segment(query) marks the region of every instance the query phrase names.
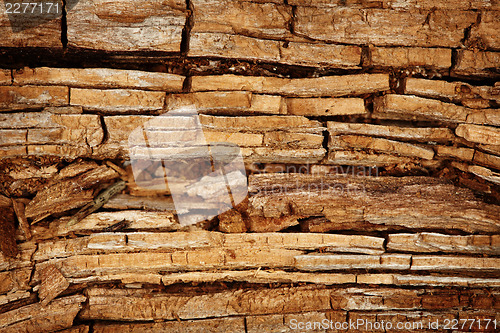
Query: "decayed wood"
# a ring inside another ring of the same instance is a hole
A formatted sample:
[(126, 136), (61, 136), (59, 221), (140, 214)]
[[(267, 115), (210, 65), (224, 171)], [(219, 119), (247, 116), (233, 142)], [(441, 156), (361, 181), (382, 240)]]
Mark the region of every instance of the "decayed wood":
[(344, 68), (359, 68), (361, 60), (361, 48), (357, 46), (349, 45), (317, 44), (297, 42), (288, 42), (280, 45), (280, 58), (279, 62), (284, 64), (310, 66), (322, 66)]
[(55, 266), (51, 265), (47, 265), (41, 270), (40, 275), (41, 283), (40, 288), (38, 292), (41, 303), (43, 306), (47, 306), (51, 301), (63, 292), (68, 288), (70, 284), (67, 280)]
[(469, 106), (471, 101), (474, 101), (482, 105), (487, 104), (486, 108), (489, 107), (489, 101), (500, 101), (500, 93), (496, 92), (495, 87), (487, 86), (475, 86), (462, 82), (451, 82), (414, 78), (405, 78), (405, 93), (432, 98), (446, 99), (452, 101), (459, 102), (465, 106)]
[(192, 4), (194, 8), (194, 25), (191, 32), (215, 32), (244, 35), (256, 37), (265, 37), (278, 39), (291, 36), (288, 25), (292, 15), (292, 8), (283, 4), (269, 3), (258, 3), (247, 1), (234, 1), (194, 0)]
[(440, 146), (435, 146), (436, 154), (437, 156), (446, 157), (450, 157), (457, 158), (464, 161), (471, 162), (472, 162), (475, 153), (474, 149), (460, 147)]
[(78, 313), (82, 308), (82, 304), (87, 298), (79, 294), (55, 300), (52, 303), (45, 307), (39, 303), (25, 306), (11, 311), (0, 314), (0, 332), (4, 333), (11, 332), (43, 332), (60, 330), (71, 327), (74, 319)]
[[(0, 135), (7, 137), (3, 143), (7, 145), (18, 144), (27, 145), (24, 149), (28, 148), (28, 152), (33, 153), (37, 152), (49, 154), (52, 153), (62, 155), (66, 153), (71, 156), (88, 156), (92, 152), (90, 147), (94, 147), (101, 143), (104, 137), (104, 133), (99, 116), (95, 115), (65, 114), (55, 114), (48, 112), (31, 112), (29, 113), (6, 113), (0, 114)], [(8, 135), (18, 130), (18, 134), (11, 137)], [(20, 136), (24, 134), (24, 138)]]
[(475, 163), (489, 167), (495, 168), (496, 169), (500, 169), (500, 156), (497, 156), (488, 154), (478, 151), (476, 151), (474, 157), (474, 163)]
[(418, 127), (418, 128), (394, 126), (365, 124), (363, 123), (350, 123), (336, 122), (328, 121), (327, 125), (330, 135), (335, 136), (341, 134), (354, 134), (379, 137), (383, 137), (393, 139), (399, 139), (407, 141), (430, 142), (439, 142), (446, 143), (452, 141), (455, 137), (450, 129), (446, 128), (430, 128)]
[(371, 149), (380, 152), (392, 154), (398, 154), (404, 156), (420, 158), (430, 160), (434, 157), (434, 151), (426, 146), (407, 143), (391, 140), (380, 138), (376, 138), (364, 136), (348, 135), (330, 135), (328, 144), (331, 151), (334, 150), (339, 149), (343, 150), (352, 148), (365, 149)]
[[(158, 294), (151, 298), (144, 298), (146, 290), (131, 291), (125, 290), (88, 289), (89, 305), (80, 314), (81, 318), (86, 319), (121, 320), (157, 320), (162, 319), (170, 320), (178, 318), (183, 319), (189, 319), (215, 317), (224, 317), (238, 315), (255, 315), (277, 313), (288, 313), (326, 310), (330, 309), (329, 290), (304, 287), (306, 288), (283, 288), (271, 289), (226, 291), (201, 295), (180, 295)], [(259, 301), (266, 298), (266, 302)]]
[(0, 271), (11, 270), (21, 268), (30, 267), (34, 264), (31, 261), (32, 256), (36, 249), (36, 245), (32, 242), (25, 242), (18, 245), (19, 251), (15, 258), (11, 258), (7, 257), (2, 253), (0, 253)]
[(356, 275), (352, 274), (324, 274), (296, 272), (289, 272), (278, 270), (266, 271), (268, 270), (248, 270), (246, 271), (231, 271), (209, 272), (199, 272), (177, 273), (170, 274), (162, 276), (162, 283), (165, 285), (170, 285), (178, 283), (189, 283), (216, 282), (220, 281), (225, 282), (231, 282), (238, 281), (254, 283), (311, 283), (327, 285), (356, 283)]
[[(350, 0), (346, 3), (351, 7), (358, 8), (388, 8), (400, 10), (429, 9), (435, 8), (444, 9), (458, 9), (462, 10), (477, 9), (498, 9), (500, 5), (494, 1), (474, 0), (407, 0), (403, 1), (385, 0)], [(342, 7), (347, 4), (340, 0), (290, 0), (287, 2), (291, 5), (336, 7)]]
[(440, 252), (457, 253), (500, 254), (500, 237), (497, 235), (479, 235), (457, 236), (433, 233), (417, 233), (415, 234), (390, 234), (388, 238), (387, 248), (393, 250), (419, 253), (424, 252)]
[(486, 180), (496, 184), (500, 184), (500, 173), (494, 172), (492, 170), (479, 166), (474, 165), (468, 167), (468, 171), (473, 173), (478, 176)]
[(15, 269), (9, 271), (5, 271), (0, 273), (0, 295), (7, 294), (7, 296), (16, 293), (16, 297), (20, 296), (25, 297), (25, 292), (31, 289), (29, 285), (32, 271), (31, 267)]
[(301, 270), (312, 271), (330, 270), (349, 269), (388, 269), (405, 270), (410, 268), (411, 256), (403, 254), (384, 254), (379, 256), (373, 255), (343, 255), (325, 254), (311, 253), (313, 254), (302, 255), (295, 257), (296, 262), (295, 267)]
[[(204, 135), (203, 139), (194, 131), (189, 131), (185, 129), (195, 128), (194, 117), (172, 117), (163, 122), (158, 118), (158, 130), (150, 134), (156, 139), (151, 141), (150, 147), (131, 147), (136, 158), (143, 156), (147, 158), (162, 156), (171, 156), (175, 153), (181, 153), (184, 148), (165, 148), (162, 144), (185, 136), (187, 140), (198, 140), (200, 145), (206, 142), (230, 142), (241, 146), (241, 152), (247, 163), (258, 162), (303, 163), (319, 162), (326, 152), (322, 147), (323, 136), (321, 134), (324, 129), (319, 121), (310, 120), (302, 116), (245, 116), (235, 117), (202, 115), (199, 116)], [(128, 158), (130, 133), (143, 124), (154, 118), (150, 116), (112, 116), (103, 118), (109, 135), (105, 143), (93, 151), (96, 158), (112, 158), (119, 157)], [(153, 128), (156, 123), (152, 123)]]
[(67, 227), (67, 223), (69, 217), (58, 220), (51, 223), (48, 230), (45, 227), (33, 228), (33, 235), (37, 234), (44, 238), (67, 235), (71, 233), (79, 233), (86, 234), (97, 231), (102, 231), (107, 228), (112, 228), (118, 224), (123, 224), (128, 228), (136, 230), (145, 230), (150, 229), (171, 231), (179, 229), (180, 225), (176, 220), (173, 212), (152, 212), (137, 210), (127, 210), (118, 212), (100, 212), (92, 214), (88, 216), (75, 225)]
[[(4, 7), (0, 14), (0, 33), (2, 36), (0, 43), (0, 47), (43, 47), (62, 48), (61, 35), (61, 14), (63, 6), (63, 1), (53, 1), (54, 10), (53, 8), (50, 15), (45, 14), (47, 9), (42, 7), (45, 11), (25, 14), (24, 15), (12, 13), (8, 16), (7, 12), (7, 7)], [(9, 1), (4, 3), (8, 4), (20, 3), (14, 1)], [(58, 6), (58, 16), (55, 11), (56, 5)], [(15, 8), (12, 8), (11, 12), (15, 12)]]
[(303, 225), (310, 231), (319, 232), (354, 228), (381, 227), (386, 229), (395, 228), (440, 229), (455, 229), (471, 232), (477, 231), (498, 232), (500, 226), (498, 218), (499, 210), (498, 206), (481, 203), (466, 189), (456, 188), (442, 180), (423, 177), (405, 177), (401, 178), (385, 177), (357, 177), (350, 175), (333, 176), (329, 175), (271, 174), (262, 174), (249, 176), (250, 209), (255, 215), (273, 217), (292, 215), (311, 216), (325, 216), (330, 222), (308, 225)]
[(0, 86), (0, 111), (33, 108), (40, 108), (44, 106), (63, 106), (69, 104), (69, 90), (67, 87), (59, 86), (24, 86), (20, 87), (16, 86)]
[(316, 97), (324, 96), (326, 97), (343, 96), (351, 94), (361, 94), (379, 91), (389, 90), (389, 77), (385, 74), (362, 74), (358, 75), (332, 76), (327, 77), (300, 79), (293, 79), (269, 77), (258, 77), (231, 75), (201, 76), (192, 76), (192, 91), (222, 91), (239, 90), (250, 91), (255, 93), (274, 94), (287, 96)]
[(500, 265), (500, 258), (482, 258), (470, 257), (448, 256), (423, 256), (413, 255), (412, 258), (411, 270), (429, 270), (452, 271), (495, 271), (499, 269)]
[(231, 257), (231, 251), (236, 249), (258, 247), (269, 249), (307, 250), (317, 250), (321, 249), (326, 252), (342, 252), (380, 254), (384, 252), (384, 239), (376, 237), (352, 235), (342, 235), (303, 233), (290, 233), (280, 234), (268, 233), (248, 234), (244, 233), (226, 234), (203, 231), (193, 231), (189, 232), (157, 233), (148, 232), (130, 233), (96, 233), (86, 237), (81, 237), (74, 239), (40, 242), (38, 249), (32, 258), (37, 261), (41, 261), (53, 258), (63, 258), (75, 255), (93, 254), (97, 251), (116, 252), (132, 252), (158, 250), (169, 252), (183, 250), (205, 249), (210, 250), (226, 250)]
[(453, 69), (453, 73), (460, 76), (469, 76), (492, 77), (498, 77), (499, 75), (496, 69), (500, 60), (500, 52), (478, 51), (474, 51), (464, 49), (466, 50), (459, 50), (458, 53), (457, 62)]
[(247, 332), (244, 318), (225, 318), (221, 319), (190, 320), (182, 321), (170, 321), (154, 323), (140, 323), (118, 324), (98, 323), (92, 327), (95, 333), (109, 333), (132, 332), (140, 333), (157, 332), (169, 332), (173, 333), (194, 332), (202, 332), (211, 333), (224, 332), (245, 333)]
[(500, 38), (497, 32), (500, 25), (500, 10), (499, 12), (500, 6), (497, 1), (495, 8), (496, 7), (497, 12), (492, 10), (483, 12), (481, 16), (481, 21), (477, 24), (471, 27), (469, 39), (472, 43), (481, 43), (484, 48), (489, 49), (493, 49), (497, 50), (500, 49)]
[[(76, 47), (112, 51), (158, 51), (179, 52), (183, 28), (186, 18), (186, 5), (184, 1), (178, 0), (170, 0), (166, 2), (155, 0), (137, 7), (133, 1), (123, 0), (111, 4), (103, 0), (81, 0), (68, 13), (67, 21), (68, 25), (68, 45)], [(122, 16), (124, 12), (128, 13), (126, 17)]]
[(30, 240), (31, 238), (31, 233), (30, 226), (26, 218), (25, 211), (25, 206), (23, 202), (13, 199), (12, 198), (13, 207), (17, 217), (18, 223), (19, 221), (19, 226), (23, 233), (26, 240)]
[(145, 298), (147, 290), (89, 289), (89, 304), (80, 315), (84, 319), (143, 321), (148, 320), (199, 319), (213, 317), (221, 317), (241, 315), (262, 315), (302, 313), (292, 316), (301, 316), (305, 313), (312, 311), (324, 312), (334, 310), (363, 310), (367, 311), (382, 310), (421, 310), (425, 309), (438, 310), (458, 310), (476, 297), (476, 301), (491, 302), (496, 295), (488, 295), (479, 291), (477, 296), (455, 290), (418, 289), (411, 290), (388, 288), (334, 288), (330, 289), (313, 287), (299, 287), (297, 288), (278, 288), (272, 289), (227, 291), (207, 293), (203, 295), (175, 295), (163, 293), (158, 293), (149, 298)]
[(35, 223), (53, 214), (62, 212), (85, 205), (93, 199), (93, 191), (95, 186), (117, 178), (118, 174), (112, 169), (106, 166), (100, 166), (77, 176), (56, 183), (38, 192), (34, 199), (26, 206), (25, 216), (32, 219), (34, 224)]
[(15, 238), (15, 214), (13, 205), (11, 199), (0, 195), (0, 206), (2, 213), (0, 216), (0, 233), (2, 236), (0, 239), (0, 249), (4, 256), (12, 258), (18, 256), (18, 249)]
[[(361, 60), (361, 50), (358, 46), (323, 44), (318, 44), (299, 42), (281, 42), (279, 41), (218, 32), (208, 32), (198, 31), (195, 23), (195, 31), (191, 32), (189, 55), (198, 57), (203, 56), (256, 60), (272, 62), (276, 62), (293, 65), (316, 66), (321, 65), (328, 67), (341, 68), (359, 68)], [(247, 30), (242, 34), (249, 35), (256, 35), (256, 33), (248, 33), (252, 30)], [(217, 30), (233, 29), (236, 26), (232, 26)], [(256, 19), (253, 16), (251, 20)]]
[(132, 88), (150, 90), (175, 91), (180, 91), (184, 80), (184, 76), (164, 73), (138, 71), (134, 70), (120, 70), (105, 68), (57, 68), (40, 67), (32, 69), (26, 68), (14, 71), (14, 85), (55, 85), (85, 88)]
[(262, 39), (237, 35), (218, 33), (193, 32), (190, 36), (190, 46), (188, 55), (192, 57), (219, 57), (236, 59), (257, 60), (271, 62), (275, 62), (279, 61), (279, 46), (280, 42), (272, 40)]
[(17, 291), (4, 295), (0, 295), (0, 306), (5, 305), (12, 302), (21, 301), (29, 299), (32, 295), (30, 292), (26, 291)]
[(356, 282), (359, 284), (375, 284), (388, 285), (411, 286), (447, 286), (476, 287), (495, 287), (500, 283), (500, 279), (477, 278), (450, 276), (415, 275), (387, 274), (365, 274), (356, 276)]
[(428, 120), (436, 120), (455, 123), (460, 123), (489, 124), (493, 125), (497, 124), (500, 117), (495, 109), (490, 109), (478, 110), (430, 99), (412, 96), (388, 94), (382, 97), (376, 98), (374, 104), (375, 108), (374, 113), (374, 117), (383, 119)]
[[(407, 46), (440, 47), (458, 47), (463, 36), (464, 30), (477, 20), (475, 12), (452, 10), (414, 11), (409, 12), (403, 11), (395, 11), (383, 9), (360, 9), (345, 7), (303, 7), (299, 6), (295, 13), (296, 18), (294, 28), (295, 33), (315, 39), (340, 43)], [(336, 22), (332, 26), (331, 22)]]
[(135, 111), (149, 111), (160, 110), (163, 108), (165, 100), (165, 93), (161, 92), (151, 91), (132, 90), (120, 89), (107, 90), (89, 89), (71, 88), (70, 92), (71, 96), (70, 103), (73, 105), (81, 106), (85, 109), (92, 110), (98, 110), (114, 112)]
[(360, 98), (286, 98), (287, 112), (288, 114), (308, 116), (321, 116), (342, 115), (365, 114), (367, 111), (364, 106), (364, 101)]
[(200, 115), (200, 122), (204, 128), (211, 129), (223, 129), (235, 131), (244, 131), (263, 132), (281, 130), (289, 132), (299, 132), (320, 134), (324, 129), (319, 121), (310, 120), (301, 116), (269, 116), (247, 117), (221, 117), (204, 115)]
[(426, 66), (436, 68), (447, 68), (451, 67), (451, 49), (431, 48), (405, 48), (401, 47), (395, 48), (390, 48), (372, 47), (370, 50), (370, 57), (371, 65), (376, 66), (398, 67), (421, 66)]
[(327, 156), (323, 162), (332, 164), (341, 165), (361, 166), (372, 167), (376, 167), (389, 165), (406, 164), (413, 162), (417, 162), (415, 160), (407, 157), (403, 157), (395, 155), (375, 153), (364, 151), (333, 150), (328, 152)]
[(281, 96), (263, 95), (258, 95), (243, 91), (231, 91), (229, 92), (202, 92), (186, 94), (172, 94), (167, 96), (166, 107), (167, 110), (173, 110), (180, 109), (184, 107), (194, 107), (198, 113), (230, 113), (243, 114), (248, 113), (252, 114), (256, 113), (271, 114), (275, 114), (286, 113), (286, 111), (282, 106)]
[(12, 81), (12, 71), (7, 69), (0, 69), (0, 85), (11, 85)]
[(471, 142), (490, 145), (500, 145), (500, 129), (496, 128), (496, 127), (465, 124), (461, 124), (456, 128), (455, 132), (458, 136), (462, 137)]

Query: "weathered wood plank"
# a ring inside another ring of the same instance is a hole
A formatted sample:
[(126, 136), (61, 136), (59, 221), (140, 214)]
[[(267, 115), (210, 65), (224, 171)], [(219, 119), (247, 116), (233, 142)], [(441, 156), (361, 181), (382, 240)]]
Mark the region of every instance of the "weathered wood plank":
[(246, 1), (230, 1), (226, 0), (222, 1), (210, 0), (194, 0), (192, 3), (194, 10), (194, 25), (191, 31), (192, 33), (203, 32), (213, 32), (264, 38), (270, 38), (279, 39), (292, 36), (288, 26), (292, 16), (292, 8), (283, 4), (269, 3), (258, 3)]
[(93, 200), (93, 191), (95, 186), (99, 184), (105, 183), (117, 178), (118, 174), (112, 169), (106, 166), (100, 166), (86, 172), (78, 176), (55, 183), (38, 192), (34, 199), (26, 206), (25, 215), (35, 223), (51, 215), (63, 212), (83, 206)]
[(417, 233), (415, 234), (390, 234), (388, 238), (387, 248), (391, 250), (420, 253), (422, 252), (427, 253), (444, 252), (451, 253), (455, 253), (500, 254), (500, 244), (498, 236), (482, 235), (457, 236), (433, 233)]
[(424, 48), (422, 47), (406, 48), (401, 47), (393, 48), (371, 47), (370, 50), (370, 63), (372, 66), (393, 67), (403, 67), (421, 66), (445, 69), (451, 67), (451, 49), (433, 48)]
[(227, 113), (238, 114), (243, 114), (247, 113), (252, 114), (256, 113), (271, 114), (278, 114), (285, 113), (282, 106), (282, 99), (280, 96), (264, 95), (257, 95), (250, 92), (242, 91), (231, 91), (227, 92), (201, 92), (185, 94), (172, 94), (167, 96), (166, 105), (166, 110), (174, 110), (189, 107), (193, 107), (198, 113), (221, 114)]
[(108, 90), (90, 89), (71, 88), (70, 92), (71, 96), (70, 103), (72, 105), (81, 106), (85, 109), (92, 110), (97, 110), (113, 112), (122, 112), (131, 111), (135, 112), (142, 111), (153, 111), (162, 109), (165, 102), (165, 93), (161, 92), (119, 89)]
[(463, 36), (464, 30), (476, 21), (476, 14), (473, 12), (453, 10), (411, 11), (395, 11), (383, 9), (360, 9), (345, 7), (298, 7), (295, 14), (296, 18), (294, 29), (297, 34), (306, 36), (310, 38), (338, 43), (367, 44), (386, 46), (392, 45), (397, 46), (448, 47), (458, 47)]
[[(42, 6), (41, 12), (37, 10), (30, 14), (31, 7), (26, 14), (22, 13), (22, 8), (19, 8), (19, 15), (13, 12), (17, 9), (11, 6), (11, 14), (6, 13), (8, 8), (4, 6), (0, 14), (0, 35), (2, 36), (0, 43), (0, 47), (43, 47), (62, 48), (61, 35), (61, 18), (63, 6), (63, 2), (59, 0), (53, 2), (53, 7), (46, 7)], [(15, 1), (9, 0), (4, 3), (9, 4), (22, 3), (19, 1)]]
[(184, 79), (183, 76), (173, 74), (132, 70), (119, 70), (107, 68), (58, 68), (40, 67), (31, 69), (27, 67), (19, 70), (14, 70), (13, 74), (14, 78), (14, 85), (57, 85), (84, 88), (132, 88), (150, 90), (173, 91), (181, 91)]
[(378, 167), (390, 165), (405, 164), (415, 162), (415, 160), (410, 158), (395, 155), (375, 153), (372, 152), (362, 151), (334, 150), (336, 151), (329, 151), (326, 158), (323, 162), (328, 164), (332, 164), (354, 166)]
[(489, 126), (483, 126), (467, 124), (460, 124), (455, 131), (456, 135), (465, 139), (471, 142), (489, 145), (500, 145), (500, 129), (495, 127)]
[(275, 62), (279, 61), (279, 48), (280, 42), (272, 40), (262, 39), (238, 35), (219, 33), (199, 32), (195, 32), (190, 35), (190, 45), (188, 55), (192, 57), (218, 57), (235, 59), (256, 60), (271, 62)]
[(327, 125), (330, 135), (335, 136), (341, 134), (354, 134), (378, 137), (383, 137), (393, 139), (399, 139), (407, 141), (430, 142), (437, 142), (446, 143), (452, 141), (455, 137), (450, 129), (446, 128), (431, 128), (417, 127), (419, 128), (382, 125), (377, 125), (361, 123), (350, 123), (336, 122), (328, 121)]
[(399, 254), (384, 254), (379, 256), (375, 255), (339, 255), (319, 253), (312, 253), (310, 254), (302, 255), (295, 257), (295, 266), (297, 269), (309, 271), (335, 270), (354, 269), (387, 269), (406, 270), (410, 268), (411, 259), (411, 255)]
[(455, 256), (442, 256), (434, 255), (436, 256), (413, 255), (412, 258), (411, 270), (456, 271), (498, 271), (500, 268), (500, 258), (490, 258)]
[(11, 332), (43, 332), (60, 330), (71, 327), (74, 319), (78, 313), (82, 308), (82, 304), (87, 298), (79, 294), (55, 300), (52, 303), (45, 307), (38, 303), (26, 306), (7, 312), (0, 314), (0, 332), (4, 333)]
[(495, 109), (490, 109), (478, 110), (430, 99), (414, 96), (389, 94), (382, 97), (376, 98), (374, 104), (374, 117), (383, 119), (416, 120), (437, 120), (446, 122), (457, 123), (490, 124), (493, 125), (497, 124), (500, 117)]
[(114, 320), (150, 320), (163, 319), (170, 320), (178, 318), (183, 319), (190, 319), (214, 317), (224, 317), (238, 315), (253, 315), (279, 313), (289, 313), (327, 310), (331, 308), (329, 298), (330, 290), (307, 288), (288, 288), (226, 291), (201, 295), (180, 295), (158, 294), (151, 298), (144, 298), (144, 291), (111, 290), (101, 289), (88, 289), (89, 305), (80, 313), (81, 318), (89, 320), (93, 319)]
[(280, 58), (279, 62), (285, 64), (317, 67), (354, 68), (360, 68), (361, 58), (361, 50), (360, 46), (346, 45), (319, 44), (296, 42), (285, 42), (280, 45)]
[(307, 216), (324, 216), (332, 222), (321, 222), (317, 225), (305, 226), (310, 231), (321, 232), (351, 228), (353, 223), (363, 229), (367, 227), (374, 228), (447, 229), (455, 229), (471, 232), (477, 231), (498, 232), (500, 225), (498, 218), (499, 212), (498, 206), (480, 203), (469, 190), (456, 187), (442, 180), (424, 177), (358, 177), (350, 175), (339, 175), (260, 174), (249, 176), (249, 210), (258, 216), (275, 217), (292, 215)]
[(315, 78), (295, 79), (279, 78), (256, 76), (241, 76), (227, 74), (229, 75), (199, 76), (192, 76), (192, 91), (219, 91), (242, 90), (251, 91), (255, 93), (274, 94), (289, 96), (312, 97), (319, 97), (323, 96), (328, 97), (343, 96), (351, 94), (363, 94), (372, 92), (389, 90), (389, 76), (386, 74), (368, 74), (335, 76), (331, 76)]
[(348, 135), (330, 135), (328, 145), (330, 150), (340, 149), (342, 150), (354, 148), (363, 149), (370, 149), (379, 152), (393, 154), (430, 160), (434, 157), (434, 151), (426, 146), (413, 144), (381, 138), (375, 138), (366, 136)]
[(98, 333), (113, 333), (132, 332), (141, 333), (156, 332), (182, 333), (186, 332), (199, 333), (205, 332), (206, 333), (232, 332), (237, 333), (246, 333), (244, 318), (225, 318), (221, 319), (208, 319), (198, 320), (172, 321), (153, 323), (138, 323), (120, 324), (96, 323), (93, 327), (93, 332)]
[(14, 86), (0, 86), (0, 111), (10, 111), (14, 110), (40, 108), (44, 106), (61, 106), (69, 104), (69, 90), (67, 87), (59, 86), (24, 86), (20, 87)]
[(482, 45), (485, 49), (498, 50), (500, 49), (500, 38), (498, 32), (500, 25), (500, 6), (497, 0), (496, 7), (496, 11), (490, 10), (486, 10), (481, 13), (481, 19), (479, 23), (471, 27), (470, 35), (468, 41), (472, 42), (474, 46), (475, 45)]
[(425, 97), (442, 99), (446, 99), (450, 101), (460, 102), (463, 106), (468, 106), (471, 101), (481, 101), (485, 104), (490, 101), (500, 101), (500, 94), (496, 92), (495, 87), (489, 86), (475, 86), (462, 82), (451, 82), (414, 78), (406, 78), (405, 83), (405, 94), (410, 94)]
[(489, 77), (498, 78), (500, 75), (497, 70), (498, 64), (500, 61), (500, 52), (484, 51), (473, 51), (464, 49), (458, 51), (457, 62), (453, 68), (452, 73), (461, 77), (470, 76)]
[[(80, 0), (67, 14), (68, 29), (67, 33), (69, 46), (82, 48), (112, 51), (156, 51), (179, 52), (183, 28), (186, 18), (186, 5), (184, 1), (178, 0), (171, 0), (166, 1), (155, 0), (138, 6), (131, 0), (122, 0), (111, 3), (105, 0)], [(127, 13), (126, 17), (122, 16), (125, 11)]]
[(359, 98), (286, 98), (287, 112), (289, 114), (307, 116), (327, 116), (342, 115), (365, 114), (368, 112), (365, 108), (363, 99)]

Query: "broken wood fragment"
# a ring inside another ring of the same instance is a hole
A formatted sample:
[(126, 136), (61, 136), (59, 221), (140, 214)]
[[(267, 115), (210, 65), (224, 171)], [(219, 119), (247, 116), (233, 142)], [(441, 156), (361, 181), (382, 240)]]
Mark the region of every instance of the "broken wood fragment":
[(103, 206), (107, 202), (108, 202), (110, 198), (122, 191), (126, 186), (126, 181), (120, 180), (114, 184), (107, 188), (101, 193), (91, 202), (82, 208), (68, 221), (67, 225), (71, 226), (79, 222), (80, 220), (94, 212)]
[(27, 220), (25, 213), (25, 206), (23, 202), (13, 199), (12, 198), (13, 207), (19, 223), (19, 225), (27, 241), (31, 239), (31, 232), (29, 223)]
[(99, 166), (75, 177), (58, 182), (38, 192), (34, 199), (26, 206), (26, 217), (33, 219), (32, 224), (36, 223), (45, 218), (53, 214), (62, 212), (83, 206), (93, 200), (93, 191), (95, 186), (109, 181), (118, 177), (118, 174), (112, 169), (106, 166)]
[(39, 277), (41, 281), (40, 288), (38, 292), (41, 303), (43, 306), (47, 306), (51, 301), (67, 289), (70, 285), (68, 281), (54, 265), (47, 265), (42, 268), (40, 274), (39, 272)]
[(0, 249), (4, 256), (12, 258), (16, 257), (18, 254), (18, 249), (15, 238), (16, 229), (15, 224), (15, 215), (13, 205), (11, 199), (0, 195), (0, 207), (2, 212), (0, 215)]

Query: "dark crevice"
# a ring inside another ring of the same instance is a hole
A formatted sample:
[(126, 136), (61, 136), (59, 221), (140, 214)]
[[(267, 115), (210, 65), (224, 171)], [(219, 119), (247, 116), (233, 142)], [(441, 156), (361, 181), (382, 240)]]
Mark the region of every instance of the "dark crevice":
[(67, 13), (66, 8), (67, 0), (62, 0), (62, 8), (61, 27), (61, 42), (63, 46), (63, 49), (66, 49), (68, 44), (67, 29)]
[(192, 0), (186, 0), (186, 18), (185, 25), (182, 30), (181, 38), (180, 51), (182, 56), (187, 57), (189, 51), (190, 37), (191, 30), (194, 24), (194, 6), (191, 1)]
[(184, 79), (182, 88), (182, 92), (189, 92), (191, 91), (192, 79), (192, 78), (188, 76)]

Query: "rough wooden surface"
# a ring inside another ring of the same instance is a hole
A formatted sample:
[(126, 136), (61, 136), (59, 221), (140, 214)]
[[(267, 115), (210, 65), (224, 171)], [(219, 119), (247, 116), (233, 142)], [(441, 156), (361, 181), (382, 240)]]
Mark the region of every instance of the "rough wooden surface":
[[(496, 0), (316, 0), (176, 0), (141, 2), (126, 0), (64, 1), (64, 15), (57, 14), (40, 21), (38, 15), (0, 13), (0, 183), (0, 332), (246, 332), (357, 332), (448, 331), (454, 320), (474, 325), (450, 330), (496, 332), (500, 321), (500, 143), (499, 24), (500, 2)], [(249, 195), (241, 202), (231, 202), (220, 215), (207, 217), (206, 211), (219, 211), (218, 194), (232, 186), (233, 174), (227, 169), (222, 186), (212, 182), (198, 198), (190, 188), (191, 203), (180, 202), (174, 194), (190, 176), (197, 176), (199, 162), (185, 162), (182, 149), (167, 147), (170, 141), (182, 146), (186, 140), (198, 147), (216, 142), (238, 146), (243, 159), (238, 182), (248, 182)], [(123, 190), (77, 224), (68, 225), (80, 209), (117, 181), (125, 184)], [(165, 162), (177, 160), (184, 168), (174, 177), (166, 173)], [(179, 222), (180, 213), (191, 213), (195, 224), (186, 227)], [(351, 327), (355, 323), (391, 323), (392, 327)], [(172, 116), (181, 109), (196, 111), (199, 117)], [(412, 325), (395, 331), (397, 323)]]

